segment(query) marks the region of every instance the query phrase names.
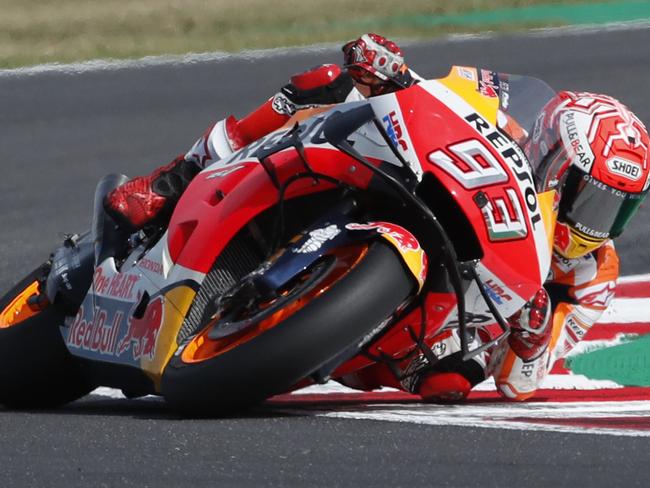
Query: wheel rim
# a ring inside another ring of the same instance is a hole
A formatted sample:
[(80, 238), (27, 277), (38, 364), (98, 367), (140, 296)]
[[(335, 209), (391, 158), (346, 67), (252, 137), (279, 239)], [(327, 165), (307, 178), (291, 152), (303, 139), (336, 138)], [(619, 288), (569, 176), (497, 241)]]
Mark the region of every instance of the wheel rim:
[(235, 330), (225, 337), (210, 337), (210, 333), (220, 325), (221, 316), (217, 313), (206, 325), (201, 332), (188, 343), (182, 353), (181, 358), (184, 363), (196, 363), (211, 359), (247, 342), (275, 327), (300, 310), (313, 300), (327, 291), (361, 261), (369, 249), (366, 244), (356, 246), (350, 246), (338, 249), (323, 257), (331, 259), (331, 265), (326, 266), (324, 276), (316, 275), (320, 279), (313, 283), (311, 279), (314, 275), (323, 271), (323, 267), (318, 263), (309, 269), (290, 285), (298, 288), (281, 290), (275, 300), (283, 300), (282, 305), (278, 307), (276, 303), (270, 302), (265, 303), (261, 301), (257, 304), (259, 313), (253, 313), (253, 319), (239, 330)]
[(0, 313), (0, 328), (9, 328), (30, 318), (38, 314), (40, 311), (33, 308), (29, 303), (29, 299), (35, 295), (39, 295), (39, 282), (35, 280), (14, 297), (14, 298)]

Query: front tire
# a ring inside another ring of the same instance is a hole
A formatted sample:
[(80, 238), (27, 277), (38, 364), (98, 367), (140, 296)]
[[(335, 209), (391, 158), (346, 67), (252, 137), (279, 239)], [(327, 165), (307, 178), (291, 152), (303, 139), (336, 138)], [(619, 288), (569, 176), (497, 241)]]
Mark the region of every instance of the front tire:
[[(193, 415), (209, 415), (222, 414), (259, 403), (270, 396), (286, 391), (300, 380), (310, 375), (347, 348), (361, 341), (392, 314), (406, 300), (416, 287), (415, 282), (394, 250), (387, 244), (380, 240), (371, 244), (363, 256), (324, 292), (269, 329), (234, 347), (202, 360), (188, 362), (183, 353), (174, 356), (166, 368), (162, 380), (162, 393), (174, 408)], [(204, 335), (209, 325), (204, 318)]]
[[(20, 314), (20, 296), (25, 297), (43, 273), (41, 267), (31, 273), (0, 299), (0, 315), (3, 319), (0, 323), (0, 403), (11, 408), (47, 408), (59, 406), (77, 399), (90, 392), (92, 387), (82, 374), (79, 366), (66, 347), (59, 329), (65, 318), (64, 314), (51, 304), (37, 314), (26, 309)], [(13, 322), (11, 315), (18, 317)]]

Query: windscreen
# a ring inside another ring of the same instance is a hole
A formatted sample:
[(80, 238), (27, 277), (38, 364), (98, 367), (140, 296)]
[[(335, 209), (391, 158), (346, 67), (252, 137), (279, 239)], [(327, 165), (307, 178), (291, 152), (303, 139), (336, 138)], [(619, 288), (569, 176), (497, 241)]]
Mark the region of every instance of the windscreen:
[(549, 101), (555, 97), (556, 93), (552, 88), (543, 81), (536, 78), (525, 76), (497, 73), (497, 79), (499, 90), (500, 110), (509, 117), (515, 120), (522, 129), (529, 135), (540, 112)]
[(550, 127), (546, 127), (548, 121), (543, 117), (544, 111), (557, 97), (556, 92), (543, 81), (532, 77), (498, 73), (499, 96), (500, 104), (499, 124), (522, 148), (532, 168), (536, 183), (537, 191), (542, 192), (556, 185), (555, 177), (560, 169), (564, 164), (567, 156), (558, 140), (559, 134)]

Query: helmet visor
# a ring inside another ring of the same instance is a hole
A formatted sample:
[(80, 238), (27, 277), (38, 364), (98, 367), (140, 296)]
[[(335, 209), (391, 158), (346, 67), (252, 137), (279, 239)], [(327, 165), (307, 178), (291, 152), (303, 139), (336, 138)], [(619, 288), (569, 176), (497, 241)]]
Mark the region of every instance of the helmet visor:
[(567, 223), (586, 238), (597, 241), (619, 236), (635, 213), (645, 197), (645, 193), (628, 193), (606, 185), (580, 170), (574, 169), (569, 172), (563, 189), (558, 218), (562, 221)]

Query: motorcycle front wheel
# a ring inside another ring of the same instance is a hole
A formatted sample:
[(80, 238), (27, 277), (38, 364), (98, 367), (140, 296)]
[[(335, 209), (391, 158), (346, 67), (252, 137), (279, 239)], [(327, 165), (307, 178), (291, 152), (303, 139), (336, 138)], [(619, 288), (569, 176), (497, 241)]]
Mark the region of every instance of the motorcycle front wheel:
[(396, 252), (383, 240), (341, 248), (316, 263), (281, 289), (276, 291), (271, 299), (249, 292), (244, 284), (229, 295), (227, 305), (222, 305), (219, 313), (204, 318), (201, 329), (170, 361), (162, 377), (162, 394), (175, 409), (193, 415), (220, 415), (257, 404), (273, 395), (287, 391), (300, 380), (307, 377), (348, 348), (360, 343), (397, 310), (417, 288), (415, 281)]

